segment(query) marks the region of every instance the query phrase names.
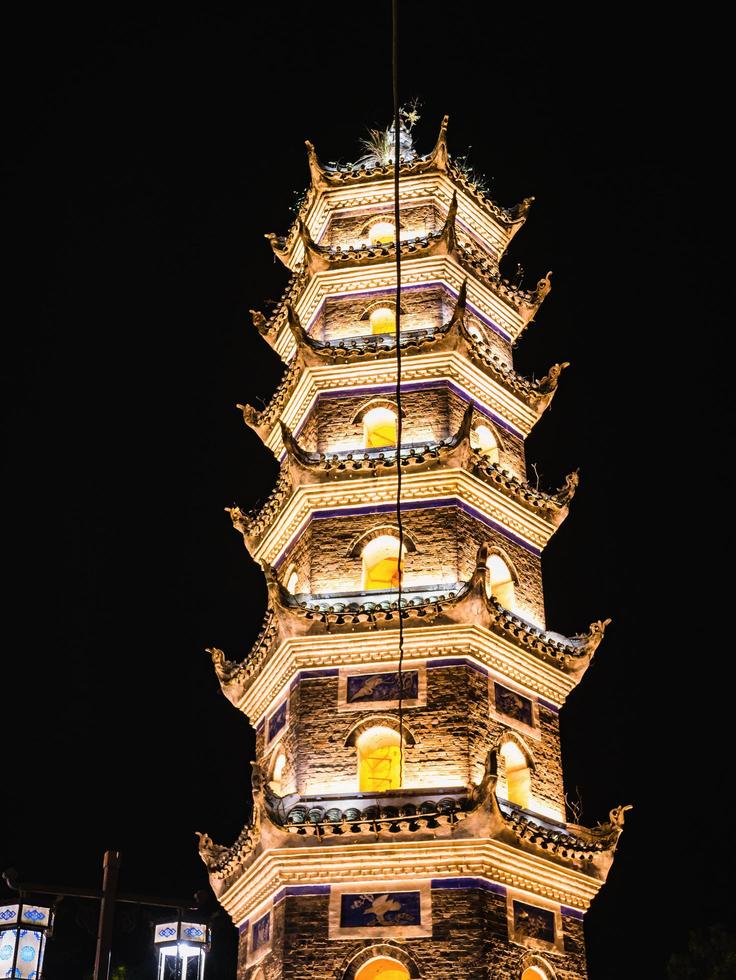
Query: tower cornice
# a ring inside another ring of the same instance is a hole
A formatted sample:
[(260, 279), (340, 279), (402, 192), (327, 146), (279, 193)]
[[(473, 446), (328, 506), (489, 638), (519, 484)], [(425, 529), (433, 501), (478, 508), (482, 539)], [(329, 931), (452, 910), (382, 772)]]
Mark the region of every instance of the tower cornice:
[(449, 840), (354, 843), (332, 847), (284, 847), (265, 850), (230, 887), (224, 889), (214, 881), (219, 901), (231, 916), (236, 925), (241, 925), (261, 903), (285, 886), (351, 883), (359, 890), (367, 890), (372, 882), (380, 889), (388, 881), (396, 882), (474, 876), (556, 902), (583, 912), (587, 910), (603, 883), (600, 877), (575, 870), (540, 855), (525, 853), (520, 847), (492, 838), (458, 839)]
[[(585, 673), (610, 621), (599, 621), (592, 624), (588, 633), (568, 639), (534, 627), (501, 606), (488, 590), (487, 546), (480, 547), (473, 576), (456, 592), (401, 607), (407, 654), (413, 633), (428, 630), (436, 651), (440, 650), (438, 628), (481, 631), (480, 635), (491, 634), (508, 644), (509, 667), (513, 672), (515, 660), (521, 662), (543, 664), (542, 676), (560, 676), (553, 699), (560, 703)], [(352, 643), (355, 657), (362, 658), (367, 645), (379, 637), (379, 643), (395, 657), (395, 647), (388, 638), (398, 626), (399, 611), (395, 603), (354, 603), (341, 610), (313, 608), (296, 600), (285, 588), (269, 566), (265, 565), (269, 599), (263, 627), (250, 653), (242, 663), (227, 661), (221, 650), (213, 649), (211, 653), (217, 676), (228, 699), (247, 713), (251, 721), (257, 718), (247, 696), (259, 675), (267, 675), (287, 641), (316, 639), (317, 650), (323, 649), (337, 636), (354, 640), (360, 635), (360, 644)], [(489, 649), (500, 649), (497, 642)]]
[[(533, 290), (521, 290), (501, 277), (479, 251), (458, 245), (451, 249), (442, 238), (402, 243), (402, 287), (443, 284), (456, 296), (468, 278), (468, 300), (482, 318), (492, 323), (497, 332), (507, 340), (516, 342), (535, 315), (551, 289), (551, 272), (539, 281)], [(293, 306), (308, 330), (325, 299), (395, 288), (395, 248), (385, 246), (380, 249), (365, 249), (365, 255), (352, 254), (332, 261), (324, 260), (320, 267), (313, 267), (311, 271), (299, 270), (293, 274), (269, 320), (256, 315), (256, 325), (261, 334), (285, 362), (289, 362), (294, 354), (295, 343), (287, 322), (287, 304)]]
[[(450, 157), (447, 145), (447, 128), (449, 117), (445, 116), (442, 121), (436, 144), (431, 154), (402, 162), (400, 169), (401, 200), (405, 200), (418, 187), (422, 187), (425, 193), (446, 203), (453, 193), (460, 192), (462, 217), (472, 232), (491, 243), (500, 258), (514, 235), (524, 223), (534, 198), (528, 197), (512, 208), (503, 208), (490, 198)], [(394, 163), (372, 167), (324, 167), (319, 161), (316, 150), (310, 141), (305, 142), (311, 180), (307, 195), (285, 239), (286, 248), (299, 255), (298, 225), (300, 221), (310, 227), (316, 239), (324, 228), (330, 211), (369, 204), (391, 203), (394, 184)]]
[[(577, 478), (571, 474), (564, 490), (553, 496), (536, 491), (486, 459), (466, 443), (455, 446), (429, 447), (405, 458), (402, 467), (402, 501), (415, 505), (422, 501), (437, 507), (439, 501), (460, 501), (482, 516), (487, 524), (499, 526), (539, 554), (566, 517)], [(237, 525), (253, 558), (271, 564), (278, 563), (302, 529), (316, 516), (325, 511), (332, 513), (355, 508), (369, 501), (372, 508), (394, 502), (396, 497), (395, 460), (365, 459), (357, 452), (352, 459), (307, 459), (318, 454), (303, 454), (299, 461), (288, 455), (274, 490), (262, 508), (256, 514), (246, 515), (237, 510)]]

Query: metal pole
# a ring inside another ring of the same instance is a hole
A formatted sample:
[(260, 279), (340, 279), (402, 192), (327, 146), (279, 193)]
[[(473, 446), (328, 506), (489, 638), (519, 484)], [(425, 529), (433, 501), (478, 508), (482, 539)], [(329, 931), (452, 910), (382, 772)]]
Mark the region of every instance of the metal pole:
[(118, 877), (121, 860), (120, 852), (107, 850), (104, 855), (102, 897), (98, 927), (97, 944), (93, 980), (109, 980), (112, 934)]

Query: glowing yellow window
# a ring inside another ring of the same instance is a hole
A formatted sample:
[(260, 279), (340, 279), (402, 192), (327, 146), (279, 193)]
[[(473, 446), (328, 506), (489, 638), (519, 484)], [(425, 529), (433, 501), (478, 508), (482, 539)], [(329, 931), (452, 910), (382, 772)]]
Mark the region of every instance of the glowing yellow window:
[(294, 571), (290, 573), (286, 586), (288, 591), (292, 593), (296, 593), (298, 584), (298, 573), (295, 569)]
[(382, 957), (371, 961), (359, 970), (356, 976), (356, 980), (409, 980), (410, 975), (407, 969), (400, 963), (392, 959)]
[(398, 732), (384, 726), (377, 726), (362, 734), (357, 741), (359, 777), (359, 792), (380, 792), (400, 788), (400, 741)]
[(548, 980), (547, 975), (539, 968), (533, 966), (525, 969), (520, 980)]
[(505, 609), (514, 609), (514, 583), (512, 574), (506, 562), (497, 554), (490, 554), (487, 563), (490, 594), (495, 597)]
[(270, 786), (273, 791), (278, 795), (283, 795), (283, 775), (286, 762), (286, 757), (283, 751), (279, 751), (273, 764), (271, 775)]
[(508, 801), (526, 809), (529, 807), (531, 796), (531, 775), (525, 755), (517, 745), (511, 742), (506, 742), (501, 750), (501, 755), (504, 761), (507, 786), (507, 792), (506, 797)]
[(499, 459), (498, 443), (490, 427), (485, 425), (478, 425), (472, 430), (470, 439), (471, 447), (480, 451), (482, 455), (486, 456), (490, 462), (497, 463)]
[(395, 241), (395, 227), (393, 223), (386, 221), (379, 221), (372, 226), (369, 231), (369, 239), (371, 244), (374, 245), (390, 243)]
[(399, 539), (391, 535), (382, 535), (367, 543), (362, 553), (363, 563), (363, 582), (362, 587), (364, 591), (389, 590), (398, 588), (399, 582)]
[(374, 448), (395, 446), (397, 439), (397, 415), (389, 409), (378, 407), (367, 412), (364, 417), (364, 441), (366, 448)]
[(372, 334), (376, 334), (395, 333), (396, 328), (395, 315), (395, 311), (388, 307), (378, 307), (370, 313), (369, 320)]

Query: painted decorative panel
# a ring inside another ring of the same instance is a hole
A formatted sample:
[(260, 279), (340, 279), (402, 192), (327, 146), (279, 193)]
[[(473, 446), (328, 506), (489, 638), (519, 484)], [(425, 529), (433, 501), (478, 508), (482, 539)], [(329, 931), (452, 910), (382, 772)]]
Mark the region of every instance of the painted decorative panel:
[(365, 938), (393, 936), (398, 938), (431, 935), (431, 891), (429, 882), (421, 882), (412, 887), (405, 883), (389, 882), (383, 887), (371, 886), (364, 891), (348, 886), (338, 886), (332, 889), (330, 901), (330, 938), (360, 937)]
[(270, 743), (284, 728), (287, 722), (288, 710), (288, 700), (285, 700), (275, 711), (269, 718), (267, 724), (267, 741)]
[(515, 935), (517, 939), (534, 939), (553, 944), (555, 939), (555, 915), (553, 911), (534, 906), (518, 901), (513, 901)]
[(494, 702), (496, 711), (529, 727), (534, 727), (534, 714), (532, 701), (514, 691), (494, 682)]
[[(358, 673), (341, 670), (339, 678), (338, 701), (340, 710), (357, 710), (365, 708), (392, 708), (398, 706), (400, 688), (398, 671), (366, 672)], [(426, 703), (426, 676), (424, 667), (404, 670), (401, 675), (401, 694), (404, 707), (415, 707)]]

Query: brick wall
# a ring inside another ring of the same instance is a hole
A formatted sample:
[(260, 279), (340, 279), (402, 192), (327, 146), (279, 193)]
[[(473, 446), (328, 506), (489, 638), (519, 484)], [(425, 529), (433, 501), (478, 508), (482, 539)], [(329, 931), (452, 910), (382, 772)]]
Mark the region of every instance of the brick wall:
[[(418, 551), (407, 553), (404, 566), (406, 586), (465, 581), (472, 575), (479, 546), (485, 542), (502, 549), (514, 565), (520, 579), (515, 592), (518, 613), (541, 625), (545, 621), (539, 558), (498, 532), (452, 506), (412, 510), (404, 512), (404, 530), (415, 542)], [(390, 512), (315, 519), (299, 539), (284, 562), (284, 568), (295, 564), (304, 580), (299, 588), (314, 593), (360, 590), (362, 583), (362, 557), (348, 554), (356, 537), (375, 527), (395, 523)], [(318, 555), (320, 560), (312, 562), (311, 555)]]
[[(374, 940), (330, 939), (328, 933), (328, 895), (287, 896), (274, 910), (272, 951), (256, 966), (246, 967), (245, 936), (241, 937), (238, 980), (254, 980), (259, 967), (267, 980), (354, 980), (355, 969), (351, 964), (361, 952), (379, 946), (381, 955), (394, 955), (405, 962), (412, 962), (419, 976), (433, 980), (519, 980), (528, 949), (509, 941), (505, 897), (481, 888), (437, 889), (432, 891), (432, 913), (433, 927), (431, 936), (397, 941), (382, 938)], [(583, 980), (586, 976), (582, 923), (563, 915), (564, 952), (553, 950), (541, 953), (554, 969), (559, 980)]]
[[(468, 785), (482, 777), (487, 754), (502, 734), (512, 728), (490, 714), (487, 678), (478, 671), (466, 666), (427, 669), (427, 706), (404, 708), (404, 723), (415, 739), (415, 744), (404, 747), (405, 784), (410, 787), (435, 787)], [(393, 714), (397, 712), (371, 709), (338, 712), (338, 677), (302, 679), (290, 694), (288, 723), (277, 744), (286, 754), (284, 786), (305, 796), (331, 792), (351, 794), (357, 792), (357, 749), (344, 744), (354, 726), (374, 713)], [(521, 733), (534, 755), (536, 769), (532, 773), (532, 795), (539, 805), (564, 813), (561, 761), (557, 715), (538, 705), (538, 738)], [(274, 749), (266, 746), (262, 732), (256, 742), (257, 759), (268, 769), (274, 757)]]

